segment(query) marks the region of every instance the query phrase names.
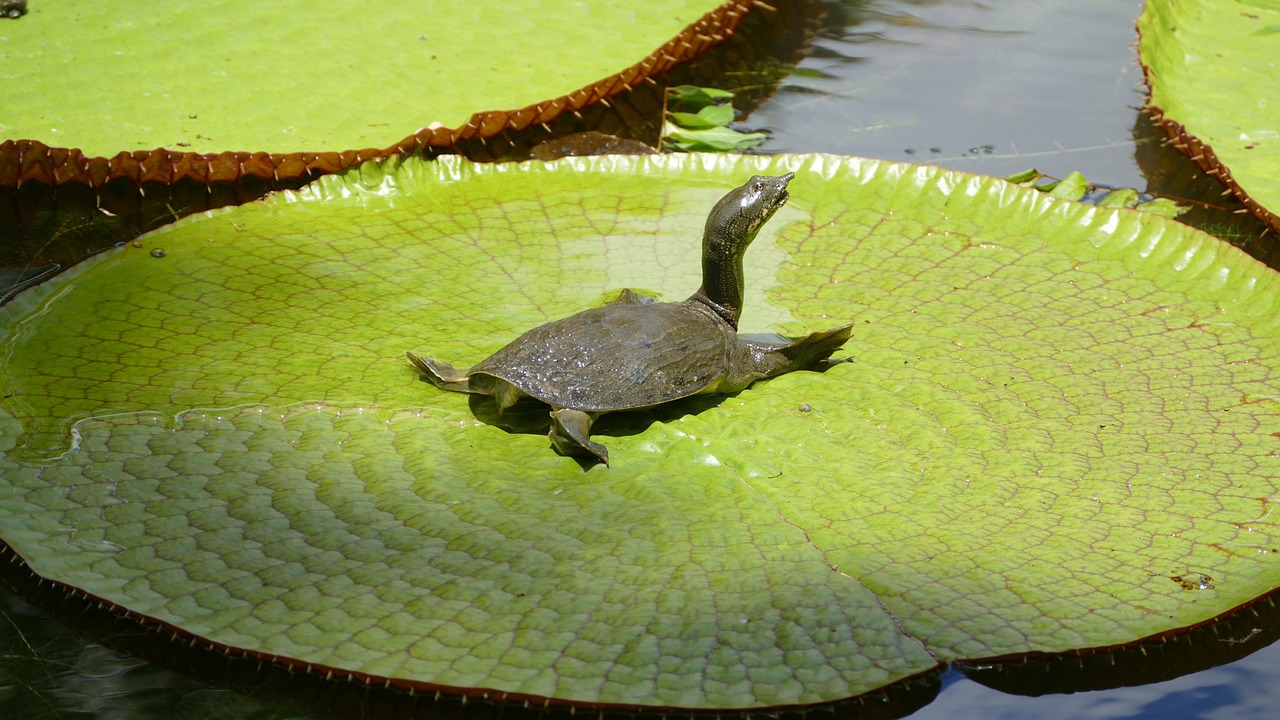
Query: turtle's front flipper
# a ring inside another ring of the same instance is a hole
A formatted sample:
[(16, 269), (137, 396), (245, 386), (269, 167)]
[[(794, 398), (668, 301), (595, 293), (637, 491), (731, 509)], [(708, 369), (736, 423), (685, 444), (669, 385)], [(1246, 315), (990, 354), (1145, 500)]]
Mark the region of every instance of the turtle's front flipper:
[(637, 293), (629, 288), (624, 288), (617, 297), (610, 301), (610, 303), (620, 303), (644, 305), (654, 303), (655, 299), (650, 296)]
[(563, 454), (584, 457), (593, 457), (608, 466), (609, 460), (607, 448), (601, 444), (588, 439), (593, 418), (589, 413), (579, 410), (565, 408), (553, 410), (550, 414), (552, 422), (549, 437), (554, 447)]
[(424, 359), (410, 352), (406, 352), (406, 356), (414, 368), (418, 370), (423, 379), (442, 389), (462, 393), (467, 393), (471, 392), (467, 373), (456, 369), (448, 363), (438, 362), (431, 358)]

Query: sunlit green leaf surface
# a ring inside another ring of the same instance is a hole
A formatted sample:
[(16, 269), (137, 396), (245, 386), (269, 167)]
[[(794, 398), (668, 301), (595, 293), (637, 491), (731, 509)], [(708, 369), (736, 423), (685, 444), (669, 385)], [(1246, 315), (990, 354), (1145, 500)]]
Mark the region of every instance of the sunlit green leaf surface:
[[(1113, 645), (1204, 620), (1280, 585), (1273, 512), (1280, 470), (1278, 275), (1210, 236), (1150, 214), (1071, 203), (995, 179), (909, 165), (828, 156), (722, 157), (692, 155), (479, 167), (452, 160), (367, 166), (290, 195), (177, 224), (19, 296), (3, 312), (0, 533), (37, 571), (214, 642), (370, 675), (593, 702), (734, 709), (847, 698), (953, 659)], [(614, 464), (586, 469), (552, 451), (543, 433), (509, 433), (478, 421), (466, 398), (422, 384), (402, 360), (405, 349), (468, 366), (532, 325), (590, 306), (628, 286), (680, 300), (698, 285), (698, 235), (713, 201), (751, 175), (795, 170), (790, 200), (749, 251), (743, 331), (795, 334), (855, 322), (846, 362), (824, 373), (792, 373), (731, 397), (632, 417), (600, 430)]]
[(548, 0), (520, 2), (518, 13), (510, 2), (475, 0), (462, 4), (440, 0), (393, 0), (373, 5), (343, 0), (169, 0), (138, 5), (82, 0), (34, 3), (28, 16), (0, 27), (0, 139), (33, 139), (60, 148), (79, 148), (90, 156), (165, 147), (195, 152), (246, 151), (287, 152), (386, 147), (434, 121), (451, 128), (463, 126), (474, 112), (520, 108), (571, 93), (638, 63), (721, 2), (717, 0), (657, 0), (640, 3), (589, 3)]
[(1267, 0), (1149, 0), (1139, 21), (1141, 58), (1151, 87), (1151, 103), (1210, 149), (1245, 194), (1274, 214), (1280, 212), (1280, 108), (1274, 104), (1280, 95), (1280, 35), (1274, 31), (1280, 24), (1280, 4)]

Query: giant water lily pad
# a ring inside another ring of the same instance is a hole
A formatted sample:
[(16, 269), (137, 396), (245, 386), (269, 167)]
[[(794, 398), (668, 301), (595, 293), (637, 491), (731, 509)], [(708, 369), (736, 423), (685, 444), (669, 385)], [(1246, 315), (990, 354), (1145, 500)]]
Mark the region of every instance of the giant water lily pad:
[(658, 0), (642, 3), (584, 3), (555, 0), (534, 5), (488, 0), (465, 3), (404, 0), (368, 5), (337, 0), (295, 0), (267, 3), (238, 0), (173, 1), (141, 7), (83, 0), (36, 4), (29, 15), (0, 27), (0, 141), (0, 165), (0, 186), (36, 181), (54, 184), (74, 181), (97, 187), (112, 176), (167, 183), (183, 180), (231, 182), (246, 174), (273, 181), (348, 166), (367, 158), (424, 146), (448, 147), (462, 139), (487, 138), (547, 122), (619, 94), (728, 38), (754, 5), (746, 0)]
[(1280, 74), (1275, 67), (1280, 59), (1280, 4), (1272, 0), (1148, 0), (1139, 22), (1140, 54), (1151, 92), (1150, 107), (1177, 147), (1210, 173), (1231, 187), (1250, 211), (1280, 231), (1280, 109), (1269, 105), (1280, 93)]
[[(829, 156), (711, 157), (695, 156), (479, 166), (453, 161), (372, 164), (268, 201), (182, 222), (21, 295), (4, 310), (0, 535), (33, 571), (188, 639), (341, 678), (457, 694), (479, 687), (488, 698), (652, 707), (737, 708), (810, 704), (854, 696), (955, 660), (1110, 646), (1205, 621), (1280, 586), (1273, 508), (1280, 472), (1278, 275), (1213, 237), (1149, 214), (1070, 203), (995, 179), (903, 164)], [(464, 396), (431, 389), (402, 360), (405, 349), (469, 365), (531, 325), (587, 307), (629, 285), (679, 299), (696, 288), (699, 231), (714, 199), (752, 174), (795, 170), (791, 199), (750, 250), (744, 331), (799, 333), (854, 321), (847, 362), (822, 373), (792, 373), (716, 403), (691, 403), (602, 429), (614, 466), (584, 468), (551, 452), (545, 436), (482, 424)]]

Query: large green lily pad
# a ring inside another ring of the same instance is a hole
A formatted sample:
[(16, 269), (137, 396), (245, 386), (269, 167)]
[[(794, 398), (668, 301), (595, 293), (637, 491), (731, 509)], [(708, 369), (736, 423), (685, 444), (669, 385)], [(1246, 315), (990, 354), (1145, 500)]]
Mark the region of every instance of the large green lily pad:
[(0, 28), (5, 38), (0, 103), (6, 110), (0, 137), (37, 140), (54, 147), (75, 147), (90, 155), (111, 156), (121, 151), (182, 147), (194, 152), (242, 150), (276, 153), (385, 147), (434, 121), (455, 129), (479, 111), (521, 108), (584, 88), (641, 60), (720, 3), (716, 0), (661, 0), (643, 3), (545, 2), (517, 13), (509, 0), (476, 0), (462, 5), (442, 1), (402, 0), (369, 5), (338, 0), (298, 0), (266, 3), (243, 0), (215, 0), (151, 3), (144, 7), (80, 0), (36, 4), (29, 16)]
[[(82, 0), (35, 4), (27, 15), (0, 28), (0, 186), (82, 184), (98, 190), (111, 179), (170, 185), (186, 180), (202, 185), (250, 180), (247, 195), (264, 180), (276, 187), (296, 187), (314, 176), (356, 165), (366, 159), (431, 149), (475, 152), (491, 141), (497, 154), (544, 131), (571, 132), (584, 117), (605, 129), (631, 125), (660, 127), (661, 91), (631, 92), (730, 38), (750, 12), (775, 17), (771, 7), (746, 0), (660, 0), (642, 3), (588, 3), (551, 0), (531, 4), (492, 0), (465, 3), (401, 0), (370, 5), (334, 0), (263, 3), (244, 0), (177, 0), (144, 7)], [(653, 118), (637, 123), (635, 116), (652, 111)]]
[[(994, 179), (902, 164), (832, 156), (729, 157), (694, 156), (478, 166), (452, 160), (369, 165), (272, 200), (181, 222), (24, 294), (4, 308), (0, 535), (34, 571), (189, 636), (324, 673), (454, 693), (484, 687), (490, 697), (691, 708), (741, 708), (816, 703), (857, 695), (948, 661), (1115, 645), (1208, 620), (1280, 585), (1273, 506), (1280, 494), (1279, 275), (1210, 236), (1150, 214), (1070, 203)], [(750, 250), (744, 331), (797, 333), (856, 322), (847, 362), (824, 373), (792, 373), (716, 403), (692, 403), (603, 429), (614, 463), (585, 471), (534, 433), (510, 433), (478, 421), (466, 398), (424, 385), (401, 359), (406, 349), (468, 365), (531, 325), (587, 307), (629, 285), (680, 299), (697, 286), (698, 235), (712, 201), (753, 173), (795, 171), (791, 199)]]
[(1280, 112), (1269, 104), (1280, 95), (1280, 74), (1275, 67), (1280, 59), (1280, 4), (1273, 0), (1148, 0), (1139, 21), (1140, 55), (1151, 91), (1150, 107), (1177, 146), (1208, 172), (1230, 186), (1253, 213), (1280, 231)]

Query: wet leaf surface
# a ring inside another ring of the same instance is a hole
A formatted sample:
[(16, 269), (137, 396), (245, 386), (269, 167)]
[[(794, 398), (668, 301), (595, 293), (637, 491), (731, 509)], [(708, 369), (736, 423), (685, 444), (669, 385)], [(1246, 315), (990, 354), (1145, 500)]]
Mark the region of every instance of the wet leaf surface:
[(291, 153), (385, 148), (435, 121), (453, 129), (464, 125), (473, 113), (521, 108), (577, 91), (637, 63), (717, 5), (717, 0), (660, 0), (638, 4), (539, 2), (516, 14), (506, 2), (384, 2), (373, 8), (360, 3), (326, 0), (166, 2), (140, 9), (86, 0), (41, 3), (31, 14), (0, 29), (5, 82), (0, 83), (0, 106), (6, 109), (0, 139), (37, 140), (55, 148), (79, 148), (89, 157), (162, 147), (201, 153), (232, 151)]
[(1210, 173), (1232, 187), (1251, 210), (1274, 228), (1280, 227), (1280, 182), (1276, 180), (1280, 164), (1280, 112), (1269, 104), (1280, 92), (1280, 76), (1274, 70), (1280, 51), (1280, 36), (1272, 31), (1280, 21), (1280, 5), (1264, 0), (1225, 3), (1221, 0), (1153, 0), (1147, 3), (1139, 23), (1141, 57), (1151, 89), (1150, 103), (1175, 134), (1173, 142)]
[[(451, 160), (370, 166), (270, 201), (179, 223), (24, 294), (4, 308), (2, 537), (37, 571), (214, 642), (379, 677), (604, 703), (732, 708), (811, 703), (856, 695), (951, 660), (1112, 645), (1205, 620), (1276, 587), (1277, 327), (1277, 274), (1211, 237), (1150, 214), (1067, 202), (999, 180), (895, 163), (824, 156), (739, 157), (671, 156), (478, 167)], [(535, 323), (575, 312), (626, 286), (681, 299), (697, 286), (698, 236), (711, 203), (751, 174), (796, 171), (792, 198), (749, 252), (743, 331), (795, 334), (855, 321), (848, 362), (823, 373), (793, 373), (716, 403), (662, 409), (607, 439), (615, 464), (586, 471), (550, 450), (544, 435), (510, 433), (477, 421), (465, 397), (430, 389), (400, 360), (406, 348), (467, 366)], [(1212, 577), (1191, 588), (1171, 578)]]

